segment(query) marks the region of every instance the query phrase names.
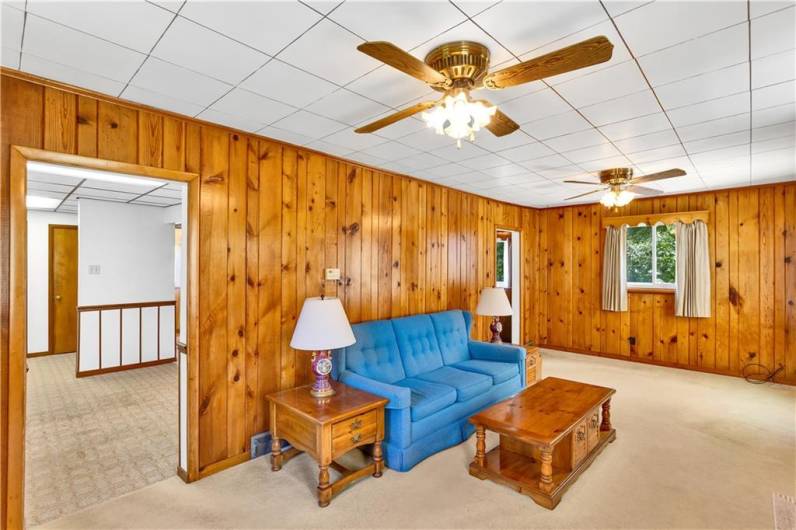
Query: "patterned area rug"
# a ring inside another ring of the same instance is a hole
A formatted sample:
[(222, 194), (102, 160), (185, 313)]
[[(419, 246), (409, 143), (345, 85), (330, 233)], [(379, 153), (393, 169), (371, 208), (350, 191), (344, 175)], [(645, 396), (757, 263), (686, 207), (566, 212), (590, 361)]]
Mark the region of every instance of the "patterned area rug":
[(26, 523), (31, 527), (135, 490), (175, 475), (177, 462), (177, 363), (78, 379), (75, 375), (75, 354), (64, 354), (29, 359), (27, 391), (26, 474)]

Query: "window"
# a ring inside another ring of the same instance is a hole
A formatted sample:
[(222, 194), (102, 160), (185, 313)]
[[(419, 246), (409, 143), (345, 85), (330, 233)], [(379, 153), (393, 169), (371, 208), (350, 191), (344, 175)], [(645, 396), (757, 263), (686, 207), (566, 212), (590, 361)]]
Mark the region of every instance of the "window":
[(497, 239), (496, 246), (496, 287), (509, 288), (510, 286), (510, 268), (508, 248), (509, 246), (508, 240), (501, 239)]
[(627, 231), (627, 279), (629, 287), (650, 287), (675, 288), (676, 259), (675, 246), (675, 233), (673, 225), (656, 224), (655, 226), (641, 226), (629, 227)]

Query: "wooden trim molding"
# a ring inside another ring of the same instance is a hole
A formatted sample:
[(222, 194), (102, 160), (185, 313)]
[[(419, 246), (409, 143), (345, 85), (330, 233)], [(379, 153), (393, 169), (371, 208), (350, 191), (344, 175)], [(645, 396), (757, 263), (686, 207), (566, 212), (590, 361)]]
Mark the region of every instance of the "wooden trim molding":
[(76, 377), (79, 378), (87, 377), (104, 374), (149, 367), (172, 363), (176, 361), (176, 356), (173, 358), (161, 359), (139, 363), (102, 368), (93, 370), (89, 370), (77, 373)]
[(708, 210), (666, 213), (634, 215), (628, 216), (606, 217), (602, 217), (602, 227), (604, 228), (608, 226), (619, 227), (623, 225), (634, 226), (643, 225), (652, 226), (658, 223), (668, 224), (672, 224), (676, 222), (689, 223), (700, 220), (708, 224), (710, 215)]
[(106, 304), (96, 305), (78, 306), (77, 308), (78, 312), (95, 311), (103, 311), (124, 309), (152, 307), (171, 306), (176, 306), (176, 301), (172, 300), (166, 300), (164, 301), (158, 301), (138, 302), (115, 304)]

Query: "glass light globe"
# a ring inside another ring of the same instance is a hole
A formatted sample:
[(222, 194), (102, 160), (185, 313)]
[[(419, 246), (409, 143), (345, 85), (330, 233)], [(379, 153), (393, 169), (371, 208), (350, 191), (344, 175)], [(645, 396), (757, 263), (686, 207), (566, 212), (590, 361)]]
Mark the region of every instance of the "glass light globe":
[(493, 106), (488, 106), (481, 102), (470, 101), (466, 93), (462, 91), (454, 95), (446, 95), (441, 102), (429, 111), (424, 112), (421, 116), (429, 128), (433, 128), (437, 134), (443, 134), (457, 140), (457, 144), (460, 148), (462, 138), (468, 138), (473, 142), (475, 133), (487, 125), (498, 109)]
[(599, 202), (604, 206), (608, 208), (612, 208), (616, 206), (616, 198), (617, 194), (613, 191), (609, 191), (602, 196)]
[(631, 202), (635, 196), (635, 194), (626, 190), (622, 190), (622, 191), (618, 193), (615, 199), (615, 206), (620, 207), (625, 206)]

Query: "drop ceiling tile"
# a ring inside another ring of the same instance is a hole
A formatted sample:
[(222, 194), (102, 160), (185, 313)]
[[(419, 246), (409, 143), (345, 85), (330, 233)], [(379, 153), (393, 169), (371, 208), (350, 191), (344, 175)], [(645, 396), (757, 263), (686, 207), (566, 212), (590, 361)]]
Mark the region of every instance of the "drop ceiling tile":
[(169, 198), (160, 197), (152, 195), (147, 195), (143, 197), (132, 202), (136, 204), (142, 205), (164, 207), (169, 206), (173, 206), (179, 204), (179, 202)]
[(196, 116), (199, 119), (241, 130), (249, 132), (254, 132), (262, 128), (265, 124), (257, 120), (243, 116), (230, 114), (218, 111), (212, 108), (206, 109)]
[(324, 141), (352, 150), (360, 150), (375, 146), (388, 141), (387, 139), (373, 134), (361, 134), (355, 133), (353, 128), (348, 128), (332, 134), (323, 138)]
[(505, 2), (477, 15), (472, 19), (514, 53), (518, 55), (537, 49), (556, 40), (594, 25), (608, 18), (599, 2), (592, 0), (583, 2), (565, 1), (544, 3), (543, 7), (536, 3), (528, 2)]
[(335, 91), (338, 87), (331, 83), (278, 60), (278, 58), (270, 61), (256, 72), (241, 83), (242, 87), (267, 97), (298, 107), (303, 107)]
[(641, 151), (626, 155), (629, 160), (634, 164), (643, 164), (660, 160), (664, 160), (679, 157), (687, 155), (682, 146), (678, 142), (678, 144), (652, 149)]
[(526, 123), (521, 128), (535, 138), (543, 140), (593, 128), (590, 123), (576, 111), (570, 111)]
[(689, 154), (693, 155), (707, 151), (732, 147), (743, 145), (748, 145), (750, 141), (750, 131), (747, 129), (745, 130), (718, 136), (687, 142), (684, 145)]
[[(408, 118), (392, 124), (377, 131), (377, 135), (386, 138), (393, 140), (399, 139), (413, 133), (425, 132), (433, 137), (436, 134), (430, 129), (428, 129), (424, 122), (416, 118)], [(358, 127), (387, 116), (396, 112), (391, 110), (389, 111), (357, 124)]]
[(330, 155), (341, 157), (347, 156), (354, 151), (353, 150), (327, 142), (323, 140), (316, 140), (305, 145), (306, 147)]
[(431, 101), (439, 99), (440, 94), (430, 89), (426, 84), (390, 67), (385, 65), (369, 73), (347, 85), (347, 89), (392, 107), (402, 107), (412, 100), (423, 97)]
[(796, 76), (796, 50), (790, 50), (785, 52), (758, 59), (752, 61), (752, 88), (754, 89), (786, 81), (793, 80)]
[(500, 151), (500, 156), (511, 161), (516, 163), (523, 162), (534, 159), (547, 156), (553, 154), (553, 150), (548, 147), (544, 144), (540, 142), (533, 142), (528, 144), (502, 151)]
[(793, 175), (796, 174), (796, 153), (791, 149), (786, 149), (776, 152), (771, 152), (759, 155), (753, 155), (752, 160), (752, 172), (756, 183), (760, 183), (772, 181), (793, 180)]
[(553, 91), (550, 89), (546, 89), (506, 102), (500, 106), (501, 111), (510, 117), (516, 122), (521, 124), (570, 111), (571, 107)]
[(622, 152), (627, 154), (652, 149), (674, 145), (679, 143), (678, 137), (672, 128), (662, 131), (616, 141), (615, 144)]
[(242, 118), (260, 124), (254, 130), (276, 121), (294, 112), (295, 108), (237, 87), (225, 95), (211, 106), (211, 110)]
[(152, 52), (152, 56), (156, 57), (228, 83), (236, 84), (260, 67), (270, 58), (266, 55), (252, 49), (188, 20), (178, 17), (166, 32)]
[(602, 144), (574, 150), (563, 153), (565, 157), (573, 162), (577, 163), (607, 158), (622, 155), (615, 147), (608, 143), (604, 143)]
[(449, 147), (451, 143), (451, 139), (444, 135), (437, 134), (432, 130), (425, 127), (418, 131), (399, 138), (396, 140), (405, 145), (412, 147), (421, 151), (432, 151), (440, 148)]
[[(485, 88), (471, 92), (473, 99), (484, 99), (494, 104), (499, 106), (504, 103), (518, 98), (547, 88), (542, 81), (534, 81), (532, 82), (497, 90), (487, 89)], [(498, 67), (493, 67), (492, 70), (495, 71), (507, 66), (518, 63), (516, 60), (511, 60)]]
[(174, 17), (174, 14), (142, 0), (120, 2), (58, 1), (37, 1), (31, 0), (26, 3), (28, 12), (143, 53), (149, 53), (152, 48)]
[[(451, 162), (461, 162), (467, 159), (487, 154), (488, 152), (480, 147), (476, 144), (466, 141), (462, 142), (461, 147), (457, 147), (455, 141), (451, 139), (449, 146), (433, 150), (433, 154), (441, 157)], [(429, 134), (433, 134), (430, 130)]]
[(749, 128), (749, 112), (715, 119), (677, 128), (678, 133), (681, 139), (685, 142), (693, 141), (701, 139), (730, 133), (744, 130)]
[(482, 148), (489, 151), (497, 152), (517, 147), (529, 143), (535, 141), (521, 130), (518, 130), (510, 134), (500, 137), (495, 136), (488, 130), (480, 130), (475, 137), (475, 142)]
[(309, 143), (314, 140), (310, 137), (303, 134), (271, 126), (267, 126), (257, 131), (257, 133), (268, 138), (281, 141), (300, 146)]
[(355, 152), (349, 154), (345, 156), (346, 159), (363, 164), (369, 165), (375, 167), (384, 168), (388, 161), (368, 154), (363, 152)]
[(754, 128), (752, 131), (752, 141), (754, 142), (768, 140), (776, 138), (788, 137), (792, 137), (796, 135), (796, 122), (794, 121), (787, 122), (764, 127)]
[[(648, 79), (654, 87), (667, 83), (741, 63), (748, 59), (748, 44), (747, 25), (743, 23), (708, 35), (640, 57), (639, 61)], [(738, 5), (743, 6), (740, 2), (733, 2)]]
[(446, 163), (446, 164), (426, 169), (425, 173), (438, 178), (449, 178), (469, 172), (469, 168), (467, 168), (458, 164)]
[(496, 41), (472, 22), (467, 20), (443, 33), (436, 36), (409, 51), (415, 56), (422, 59), (433, 49), (438, 46), (445, 43), (464, 40), (477, 42), (487, 46), (490, 52), (490, 64), (495, 65), (514, 58), (511, 53), (507, 51)]
[(321, 19), (321, 15), (298, 2), (268, 2), (230, 1), (216, 2), (189, 0), (180, 12), (181, 16), (192, 20), (270, 55), (275, 54)]
[(302, 135), (310, 135), (311, 138), (318, 139), (343, 129), (346, 128), (346, 125), (324, 117), (301, 110), (272, 124), (272, 126)]
[(500, 0), (491, 0), (487, 1), (477, 0), (456, 0), (452, 2), (469, 16), (473, 17), (480, 13), (497, 5), (502, 1)]
[(796, 41), (796, 7), (792, 4), (789, 8), (751, 20), (751, 57), (755, 59), (793, 49)]
[(788, 81), (754, 90), (752, 91), (752, 107), (753, 111), (759, 110), (765, 108), (782, 105), (796, 101), (796, 81)]
[(750, 14), (752, 19), (754, 19), (772, 12), (781, 10), (793, 6), (792, 1), (788, 0), (750, 0)]
[(497, 155), (490, 153), (460, 161), (460, 164), (471, 169), (481, 170), (496, 167), (502, 165), (506, 165), (509, 161)]
[(518, 164), (510, 163), (499, 166), (481, 169), (480, 171), (485, 174), (496, 179), (505, 179), (511, 177), (515, 177), (518, 175), (529, 175), (528, 169)]
[[(71, 68), (125, 83), (145, 59), (144, 55), (86, 34), (48, 21), (34, 15), (28, 15), (25, 23), (24, 52)], [(26, 68), (23, 60), (23, 68)]]
[(69, 185), (60, 183), (42, 182), (33, 179), (29, 177), (27, 183), (27, 191), (31, 194), (30, 192), (39, 191), (44, 191), (58, 193), (65, 195), (71, 191), (74, 187), (74, 185)]
[[(388, 41), (405, 50), (409, 50), (466, 20), (466, 16), (449, 2), (425, 2), (420, 5), (412, 2), (392, 2), (358, 1), (345, 3), (329, 15), (330, 19), (369, 41)], [(422, 9), (422, 16), (418, 16), (418, 9)]]
[(307, 110), (349, 125), (373, 120), (377, 116), (390, 110), (389, 108), (345, 89), (340, 89), (307, 106)]
[(329, 20), (323, 20), (303, 35), (279, 55), (281, 60), (335, 83), (339, 85), (344, 85), (382, 64), (359, 51), (355, 48), (364, 41), (359, 38)]
[(20, 52), (3, 46), (0, 50), (0, 63), (3, 66), (8, 68), (19, 69)]
[(564, 152), (604, 144), (609, 141), (596, 129), (592, 128), (586, 130), (549, 139), (544, 141), (548, 146), (559, 152)]
[(366, 153), (388, 161), (401, 163), (404, 158), (413, 156), (421, 153), (419, 151), (394, 141), (391, 141), (363, 150)]
[(17, 55), (21, 48), (24, 19), (24, 12), (14, 8), (4, 2), (0, 8), (0, 42), (2, 42), (2, 47), (17, 51)]
[(429, 153), (418, 153), (418, 154), (403, 158), (401, 162), (403, 165), (413, 170), (423, 170), (436, 167), (446, 163), (446, 161), (440, 157)]
[(180, 200), (183, 194), (183, 189), (176, 189), (169, 187), (161, 187), (154, 191), (151, 195), (161, 197)]
[(532, 171), (539, 172), (546, 171), (544, 170), (559, 168), (567, 166), (572, 166), (572, 162), (558, 153), (551, 155), (527, 161), (521, 163), (522, 166)]
[(794, 139), (794, 135), (790, 135), (758, 141), (756, 138), (751, 145), (751, 150), (753, 155), (757, 154), (768, 153), (774, 151), (778, 151), (782, 149), (787, 149), (796, 150)]
[(634, 60), (630, 60), (583, 75), (556, 85), (556, 90), (566, 99), (576, 107), (580, 107), (593, 104), (638, 92), (647, 89), (647, 84)]
[(679, 128), (686, 125), (689, 125), (727, 116), (749, 112), (749, 97), (748, 93), (737, 94), (705, 102), (679, 108), (668, 112), (668, 115), (675, 127)]
[(749, 145), (739, 145), (725, 148), (707, 151), (691, 155), (690, 158), (697, 167), (701, 167), (702, 164), (734, 159), (748, 156), (749, 150)]
[(749, 85), (749, 64), (745, 62), (740, 64), (679, 81), (656, 87), (655, 91), (664, 108), (668, 110), (742, 92), (748, 91)]
[(198, 105), (207, 106), (220, 97), (232, 87), (222, 82), (175, 65), (150, 57), (145, 62), (130, 83), (135, 86), (172, 97), (176, 99), (182, 99)]
[(584, 116), (597, 126), (602, 126), (611, 123), (623, 121), (642, 116), (654, 114), (661, 111), (659, 104), (650, 90), (640, 92), (580, 109)]
[(38, 197), (42, 197), (62, 200), (65, 198), (66, 194), (62, 192), (58, 191), (54, 191), (40, 190), (30, 194)]
[(616, 17), (615, 21), (631, 50), (639, 57), (661, 49), (746, 21), (747, 17), (746, 3), (741, 2), (690, 1), (685, 2), (651, 2), (639, 8)]
[(655, 0), (604, 0), (603, 3), (609, 13), (612, 17), (617, 17), (622, 14), (647, 4)]
[(787, 104), (768, 108), (755, 111), (752, 116), (752, 123), (753, 127), (759, 127), (796, 120), (796, 103), (789, 103)]
[(48, 183), (62, 186), (73, 187), (81, 183), (83, 179), (78, 177), (60, 175), (56, 175), (45, 171), (30, 170), (28, 173), (28, 180), (44, 183)]
[(582, 162), (578, 165), (585, 171), (593, 172), (596, 178), (598, 172), (608, 168), (633, 166), (626, 156), (622, 155), (616, 156), (605, 158)]
[(103, 199), (108, 199), (125, 202), (134, 198), (143, 193), (143, 191), (138, 193), (127, 193), (106, 189), (91, 188), (83, 185), (74, 192), (73, 196), (78, 199), (85, 198)]
[(615, 141), (660, 131), (666, 130), (671, 128), (669, 122), (664, 113), (660, 112), (654, 114), (609, 124), (598, 128), (611, 140)]
[(116, 96), (124, 89), (124, 82), (113, 80), (106, 77), (83, 71), (38, 57), (27, 53), (23, 53), (20, 69), (35, 75), (111, 95)]
[(339, 6), (343, 4), (343, 0), (301, 0), (301, 3), (309, 7), (323, 15), (325, 15), (329, 13)]
[(205, 106), (188, 102), (132, 85), (128, 85), (124, 90), (119, 97), (138, 103), (139, 103), (189, 116), (194, 116), (203, 110)]
[(650, 183), (649, 187), (656, 188), (668, 193), (674, 193), (690, 191), (700, 191), (705, 189), (705, 185), (699, 177), (695, 175), (685, 175), (687, 176), (677, 177)]

